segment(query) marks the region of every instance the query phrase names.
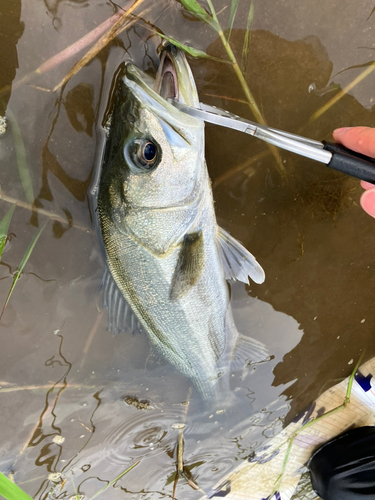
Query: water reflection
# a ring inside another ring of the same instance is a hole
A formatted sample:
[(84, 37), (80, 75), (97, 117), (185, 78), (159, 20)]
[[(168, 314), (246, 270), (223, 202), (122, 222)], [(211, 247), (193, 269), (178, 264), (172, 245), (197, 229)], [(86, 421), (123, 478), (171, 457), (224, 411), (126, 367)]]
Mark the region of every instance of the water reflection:
[(20, 21), (21, 11), (21, 0), (17, 0), (10, 2), (2, 2), (0, 8), (0, 40), (2, 55), (0, 63), (0, 116), (4, 116), (11, 93), (12, 83), (16, 75), (16, 69), (19, 67), (17, 49), (17, 43), (24, 31), (24, 23)]
[[(152, 40), (144, 51), (150, 32), (139, 26), (123, 35), (69, 83), (59, 97), (26, 86), (16, 90), (9, 100), (21, 121), (39, 204), (64, 214), (67, 222), (45, 233), (26, 269), (55, 282), (45, 283), (26, 273), (19, 282), (2, 322), (1, 388), (21, 389), (2, 393), (0, 465), (2, 471), (14, 470), (16, 482), (36, 498), (45, 499), (54, 484), (47, 480), (49, 472), (62, 472), (67, 481), (61, 491), (61, 481), (52, 495), (68, 499), (74, 492), (72, 479), (80, 494), (92, 495), (126, 469), (132, 459), (142, 458), (141, 463), (101, 497), (115, 499), (127, 494), (146, 499), (172, 497), (177, 433), (171, 426), (183, 418), (189, 382), (160, 360), (152, 356), (144, 336), (111, 338), (106, 329), (106, 315), (99, 311), (103, 300), (98, 289), (104, 269), (94, 233), (76, 229), (77, 220), (93, 230), (86, 195), (92, 176), (97, 139), (93, 126), (102, 118), (112, 76), (124, 58), (124, 46), (137, 65), (152, 72), (158, 56)], [(278, 432), (296, 414), (303, 410), (333, 380), (348, 375), (360, 348), (368, 346), (368, 357), (373, 355), (374, 222), (358, 208), (359, 183), (312, 162), (283, 153), (289, 175), (287, 184), (282, 184), (264, 145), (246, 136), (207, 125), (206, 145), (208, 166), (215, 186), (214, 194), (219, 223), (252, 250), (266, 270), (267, 280), (264, 286), (232, 286), (233, 308), (238, 329), (266, 343), (274, 357), (269, 363), (248, 367), (231, 380), (239, 405), (218, 414), (203, 410), (199, 397), (193, 393), (187, 415), (184, 462), (200, 486), (208, 491), (215, 482)], [(332, 72), (363, 61), (339, 62), (352, 47), (369, 45), (360, 16), (357, 34), (363, 42), (352, 41), (345, 31), (345, 10), (313, 27), (306, 2), (263, 2), (256, 6), (256, 29), (252, 31), (247, 79), (268, 121), (275, 126), (321, 140), (328, 137), (336, 125), (375, 124), (372, 106), (356, 88), (367, 108), (349, 94), (313, 124), (306, 125), (309, 117), (338, 90), (322, 95), (307, 90), (313, 82), (319, 90), (330, 85)], [(202, 100), (251, 118), (237, 82), (226, 66), (209, 61), (191, 61)], [(22, 76), (61, 49), (52, 26), (39, 30), (46, 8), (42, 2), (23, 2), (24, 18), (29, 29), (18, 43)], [(208, 49), (212, 55), (222, 55), (221, 46), (206, 27), (181, 17), (177, 8), (158, 20), (160, 28), (173, 36)], [(2, 189), (22, 199), (16, 166), (9, 153), (13, 147), (8, 136), (2, 139)], [(14, 20), (9, 51), (12, 63), (2, 74), (7, 86), (13, 81), (17, 62), (14, 49), (22, 30), (19, 13), (20, 2), (12, 1)], [(12, 231), (26, 245), (30, 238), (29, 212), (16, 208)], [(75, 9), (74, 25), (85, 33), (88, 15), (93, 24), (103, 21), (95, 9)], [(148, 401), (156, 409), (146, 412), (124, 403), (126, 396)], [(178, 497), (187, 499), (200, 497), (186, 484), (178, 482)], [(22, 257), (14, 244), (5, 261), (14, 270)], [(74, 34), (73, 24), (65, 23), (59, 33), (68, 46)], [(71, 2), (48, 2), (51, 15), (60, 15)], [(241, 55), (244, 32), (238, 29), (233, 32), (234, 49)], [(333, 4), (325, 3), (319, 11), (323, 19)], [(355, 20), (366, 10), (353, 3)], [(62, 75), (51, 75), (52, 87), (64, 74), (65, 68), (58, 68)], [(60, 338), (53, 334), (58, 328), (65, 341), (60, 350)], [(61, 445), (52, 440), (59, 434), (66, 439)], [(1, 265), (2, 277), (9, 277), (9, 270)], [(8, 290), (8, 283), (1, 288), (3, 300)], [(114, 5), (107, 5), (109, 18)], [(296, 8), (298, 17), (287, 10)], [(231, 169), (238, 169), (222, 180)]]
[[(232, 221), (233, 234), (252, 247), (266, 271), (267, 280), (264, 287), (254, 287), (248, 293), (270, 303), (274, 308), (295, 318), (305, 333), (301, 341), (274, 370), (274, 386), (296, 379), (284, 392), (293, 401), (289, 421), (315, 398), (320, 387), (337, 376), (338, 371), (347, 375), (347, 362), (358, 356), (361, 348), (372, 349), (371, 336), (364, 323), (374, 324), (375, 316), (371, 303), (371, 293), (361, 285), (371, 279), (373, 221), (358, 209), (358, 199), (361, 191), (356, 180), (332, 171), (318, 164), (286, 152), (282, 152), (289, 175), (287, 184), (280, 182), (270, 155), (249, 165), (248, 156), (256, 157), (265, 147), (261, 142), (207, 125), (207, 157), (209, 165), (219, 165), (214, 173), (220, 177), (233, 169), (234, 174), (217, 184), (214, 192), (218, 207), (228, 207), (224, 216)], [(362, 107), (354, 97), (347, 95), (322, 119), (307, 125), (307, 117), (331, 98), (331, 93), (320, 96), (308, 93), (309, 84), (316, 81), (318, 88), (328, 85), (332, 68), (325, 49), (317, 39), (310, 37), (301, 41), (289, 42), (267, 31), (252, 31), (248, 72), (248, 81), (264, 113), (274, 126), (320, 140), (328, 138), (335, 125), (375, 124), (374, 111)], [(222, 66), (211, 61), (206, 65), (196, 62), (199, 85), (209, 103), (219, 103), (211, 95), (223, 96), (220, 105), (237, 114), (247, 115), (246, 106), (233, 100), (241, 91)], [(217, 41), (209, 47), (209, 53), (217, 57), (223, 57), (221, 44)], [(233, 152), (225, 166), (220, 160), (229, 143)], [(233, 43), (242, 46), (243, 32), (234, 31)], [(242, 171), (236, 171), (237, 164), (244, 165)], [(357, 241), (369, 241), (358, 246)]]
[(89, 0), (43, 0), (46, 8), (48, 11), (52, 16), (56, 16), (56, 15), (63, 4), (69, 4), (73, 6), (81, 6), (88, 7), (89, 5)]

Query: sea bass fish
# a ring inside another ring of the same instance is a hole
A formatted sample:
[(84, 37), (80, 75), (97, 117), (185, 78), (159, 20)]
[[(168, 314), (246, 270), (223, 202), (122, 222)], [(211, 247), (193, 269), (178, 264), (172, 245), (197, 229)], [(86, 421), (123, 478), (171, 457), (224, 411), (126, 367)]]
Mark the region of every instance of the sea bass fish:
[[(131, 329), (135, 329), (138, 322), (154, 347), (167, 360), (194, 383), (205, 399), (211, 399), (217, 391), (218, 380), (225, 377), (239, 337), (232, 316), (227, 279), (238, 280), (248, 283), (249, 276), (257, 283), (264, 282), (264, 271), (253, 256), (237, 241), (217, 225), (212, 193), (204, 155), (204, 122), (188, 116), (175, 108), (167, 99), (172, 98), (191, 106), (199, 106), (198, 94), (191, 70), (183, 52), (170, 44), (163, 49), (159, 69), (154, 80), (129, 63), (120, 82), (109, 127), (98, 191), (98, 215), (108, 268), (104, 281), (105, 304), (109, 311), (110, 329), (116, 333), (125, 328), (125, 323), (132, 322)], [(263, 344), (247, 337), (243, 347), (254, 362), (265, 358), (266, 352)]]

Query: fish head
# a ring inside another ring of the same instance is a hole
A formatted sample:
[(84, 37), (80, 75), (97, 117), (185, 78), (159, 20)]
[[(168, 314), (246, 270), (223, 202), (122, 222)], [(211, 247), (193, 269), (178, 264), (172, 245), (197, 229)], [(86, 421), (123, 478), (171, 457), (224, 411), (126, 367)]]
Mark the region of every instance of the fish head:
[(103, 166), (104, 171), (103, 176), (111, 179), (110, 194), (112, 207), (125, 206), (128, 214), (130, 210), (159, 209), (183, 206), (193, 202), (200, 188), (203, 166), (205, 169), (204, 150), (204, 123), (200, 120), (190, 117), (177, 109), (166, 99), (172, 98), (192, 106), (199, 106), (198, 94), (191, 70), (183, 52), (171, 45), (164, 48), (161, 55), (159, 68), (155, 80), (132, 64), (127, 64), (125, 75), (121, 81), (111, 125), (112, 142), (110, 154)]

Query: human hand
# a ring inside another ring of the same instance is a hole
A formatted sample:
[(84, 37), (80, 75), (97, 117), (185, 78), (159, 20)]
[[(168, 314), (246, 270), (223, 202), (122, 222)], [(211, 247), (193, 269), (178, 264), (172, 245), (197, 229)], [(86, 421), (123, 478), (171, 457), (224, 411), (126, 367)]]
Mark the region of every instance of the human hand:
[[(333, 135), (335, 142), (339, 143), (352, 150), (373, 158), (375, 158), (375, 128), (361, 126), (359, 127), (351, 127), (341, 128), (334, 130)], [(371, 216), (375, 218), (375, 185), (361, 180), (361, 185), (365, 190), (360, 199), (360, 203), (363, 209)]]

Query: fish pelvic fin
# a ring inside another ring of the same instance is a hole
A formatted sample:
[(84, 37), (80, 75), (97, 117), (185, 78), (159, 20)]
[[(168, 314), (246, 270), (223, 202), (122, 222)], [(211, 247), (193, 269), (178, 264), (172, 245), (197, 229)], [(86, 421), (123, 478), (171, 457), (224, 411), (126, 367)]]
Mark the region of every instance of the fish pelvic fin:
[(187, 234), (184, 237), (171, 284), (170, 295), (170, 300), (173, 301), (180, 299), (196, 284), (202, 273), (205, 264), (204, 247), (204, 243), (202, 231), (198, 231), (198, 232)]
[(108, 310), (108, 330), (115, 336), (124, 331), (128, 331), (133, 334), (142, 332), (142, 326), (116, 284), (108, 268), (106, 268), (100, 288), (103, 288), (103, 307)]
[(265, 278), (265, 274), (263, 269), (252, 254), (240, 243), (227, 232), (223, 229), (219, 227), (217, 237), (219, 252), (223, 266), (226, 280), (227, 279), (244, 282), (244, 283), (249, 284), (249, 277), (256, 283), (260, 284), (264, 282)]

